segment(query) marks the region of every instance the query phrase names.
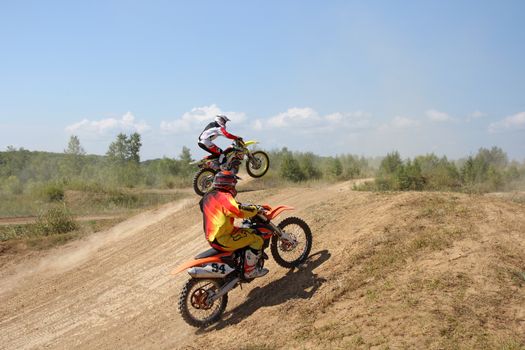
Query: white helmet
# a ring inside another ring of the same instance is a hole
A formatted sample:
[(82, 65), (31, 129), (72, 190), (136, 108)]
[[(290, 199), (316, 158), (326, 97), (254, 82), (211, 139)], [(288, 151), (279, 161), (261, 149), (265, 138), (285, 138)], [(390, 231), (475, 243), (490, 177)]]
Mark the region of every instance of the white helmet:
[(218, 115), (215, 117), (215, 121), (222, 127), (225, 127), (226, 122), (230, 121), (230, 120), (227, 116), (223, 115)]

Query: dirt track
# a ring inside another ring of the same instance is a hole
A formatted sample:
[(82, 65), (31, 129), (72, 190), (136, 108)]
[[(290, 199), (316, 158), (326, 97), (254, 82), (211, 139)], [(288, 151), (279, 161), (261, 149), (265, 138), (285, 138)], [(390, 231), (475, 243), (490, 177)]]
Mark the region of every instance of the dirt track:
[[(453, 202), (462, 216), (447, 212), (447, 195), (435, 194), (437, 209), (445, 212), (434, 215), (424, 193), (376, 194), (351, 191), (351, 183), (321, 188), (292, 188), (239, 193), (239, 200), (257, 203), (288, 204), (299, 209), (292, 214), (304, 218), (310, 225), (315, 236), (312, 257), (300, 270), (287, 271), (269, 262), (269, 275), (231, 293), (229, 306), (223, 320), (206, 331), (197, 331), (183, 323), (176, 311), (178, 293), (187, 276), (172, 276), (169, 271), (207, 247), (202, 235), (201, 215), (195, 198), (172, 203), (154, 211), (142, 213), (109, 230), (59, 248), (43, 258), (0, 268), (0, 349), (104, 349), (127, 348), (145, 349), (204, 348), (213, 343), (215, 348), (364, 348), (375, 347), (442, 348), (449, 341), (462, 340), (458, 327), (447, 333), (456, 300), (455, 285), (437, 286), (433, 296), (428, 296), (426, 281), (465, 281), (466, 277), (459, 277), (467, 267), (473, 275), (468, 277), (462, 303), (469, 306), (471, 296), (476, 319), (484, 325), (473, 324), (471, 332), (486, 328), (489, 333), (488, 347), (505, 338), (525, 341), (519, 334), (525, 334), (525, 290), (509, 275), (500, 275), (501, 285), (494, 283), (493, 264), (525, 270), (525, 211), (522, 205), (491, 199), (454, 196)], [(410, 257), (408, 249), (396, 254), (398, 247), (411, 247), (413, 226), (424, 232), (437, 225), (450, 214), (456, 221), (453, 227), (472, 226), (462, 234), (446, 236), (446, 243), (425, 244)], [(418, 291), (409, 289), (421, 281), (422, 297), (410, 308), (410, 298), (418, 298)], [(478, 204), (482, 214), (471, 212), (469, 206)], [(369, 270), (375, 265), (389, 267), (383, 271)], [(511, 294), (502, 291), (508, 284), (513, 288)], [(393, 252), (388, 259), (379, 254), (386, 251)], [(477, 344), (476, 340), (464, 340), (467, 345)], [(432, 244), (444, 244), (435, 251)]]

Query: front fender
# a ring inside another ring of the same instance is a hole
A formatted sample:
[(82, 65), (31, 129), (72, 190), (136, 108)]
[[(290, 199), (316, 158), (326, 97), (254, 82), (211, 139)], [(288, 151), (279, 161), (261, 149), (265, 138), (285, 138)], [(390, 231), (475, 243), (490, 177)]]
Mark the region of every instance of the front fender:
[(269, 210), (265, 216), (270, 220), (274, 219), (276, 217), (282, 213), (283, 211), (290, 210), (295, 210), (295, 208), (290, 206), (282, 205), (281, 205), (274, 208), (273, 207), (270, 211)]

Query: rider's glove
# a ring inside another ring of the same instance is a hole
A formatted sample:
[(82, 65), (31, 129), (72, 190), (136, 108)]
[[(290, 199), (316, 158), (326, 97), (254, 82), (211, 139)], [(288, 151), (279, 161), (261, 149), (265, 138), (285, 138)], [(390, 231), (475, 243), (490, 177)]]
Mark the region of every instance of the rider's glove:
[(243, 210), (251, 212), (256, 212), (258, 211), (258, 207), (256, 205), (248, 204), (241, 204), (239, 207)]
[(237, 137), (236, 141), (237, 141), (242, 145), (244, 145), (244, 142), (242, 137)]

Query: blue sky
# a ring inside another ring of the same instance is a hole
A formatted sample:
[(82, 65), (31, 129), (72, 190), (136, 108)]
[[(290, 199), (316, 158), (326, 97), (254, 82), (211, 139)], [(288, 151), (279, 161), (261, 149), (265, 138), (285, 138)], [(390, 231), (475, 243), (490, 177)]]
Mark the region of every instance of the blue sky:
[(349, 153), (374, 157), (397, 149), (404, 158), (431, 152), (455, 158), (473, 154), (481, 147), (500, 146), (514, 159), (525, 160), (525, 28), (522, 16), (525, 11), (524, 1), (148, 1), (0, 1), (0, 150), (10, 145), (27, 149), (62, 152), (71, 134), (78, 135), (87, 153), (104, 154), (117, 132), (140, 132), (143, 138), (142, 159), (177, 156), (185, 144), (197, 158), (204, 153), (195, 146), (198, 134), (215, 113), (226, 113), (231, 116), (230, 132), (261, 141), (263, 149), (284, 148), (326, 155)]

